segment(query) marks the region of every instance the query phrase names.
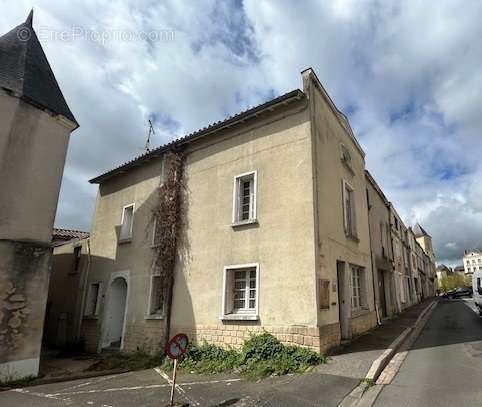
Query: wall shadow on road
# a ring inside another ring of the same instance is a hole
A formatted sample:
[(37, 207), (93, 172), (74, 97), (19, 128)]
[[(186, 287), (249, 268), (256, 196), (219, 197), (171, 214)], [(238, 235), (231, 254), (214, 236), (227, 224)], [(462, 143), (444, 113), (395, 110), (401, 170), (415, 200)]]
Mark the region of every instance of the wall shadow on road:
[(420, 349), (474, 342), (479, 343), (470, 345), (475, 349), (481, 351), (480, 355), (482, 358), (482, 319), (464, 301), (456, 300), (440, 300), (418, 338), (413, 345), (411, 349)]

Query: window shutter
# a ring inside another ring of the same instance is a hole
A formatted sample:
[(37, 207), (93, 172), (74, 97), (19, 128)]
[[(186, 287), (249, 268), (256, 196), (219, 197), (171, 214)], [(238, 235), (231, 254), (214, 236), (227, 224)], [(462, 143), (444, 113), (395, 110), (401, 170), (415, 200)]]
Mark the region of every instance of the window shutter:
[(234, 273), (231, 271), (226, 271), (225, 280), (225, 295), (224, 314), (229, 314), (233, 312), (233, 303), (234, 297), (233, 299), (234, 277)]
[(354, 191), (352, 191), (350, 192), (351, 196), (351, 222), (352, 222), (351, 229), (351, 234), (353, 237), (357, 237), (357, 227), (356, 210)]
[(320, 309), (324, 310), (325, 309), (329, 309), (330, 307), (330, 289), (329, 291), (330, 280), (326, 279), (319, 279), (319, 293)]
[(346, 181), (342, 180), (342, 200), (343, 216), (344, 230), (346, 235), (348, 232), (348, 221), (346, 207), (346, 189), (345, 182)]

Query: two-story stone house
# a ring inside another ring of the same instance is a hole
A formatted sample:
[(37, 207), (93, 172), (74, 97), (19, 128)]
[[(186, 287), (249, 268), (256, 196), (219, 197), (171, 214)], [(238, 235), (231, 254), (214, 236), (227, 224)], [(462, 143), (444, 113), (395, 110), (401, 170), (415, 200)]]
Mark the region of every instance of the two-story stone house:
[[(302, 72), (303, 90), (296, 90), (149, 152), (92, 180), (99, 188), (91, 237), (88, 281), (83, 310), (82, 335), (91, 351), (108, 348), (158, 350), (169, 333), (186, 332), (194, 342), (204, 340), (221, 345), (240, 345), (249, 332), (269, 331), (285, 343), (297, 344), (323, 351), (339, 342), (376, 325), (367, 207), (364, 152), (355, 138), (346, 118), (336, 107), (312, 70)], [(172, 166), (169, 156), (173, 152), (182, 151), (182, 188), (178, 239), (172, 295), (163, 289), (162, 275), (154, 266), (158, 244), (155, 212), (159, 205), (159, 187), (165, 183)]]

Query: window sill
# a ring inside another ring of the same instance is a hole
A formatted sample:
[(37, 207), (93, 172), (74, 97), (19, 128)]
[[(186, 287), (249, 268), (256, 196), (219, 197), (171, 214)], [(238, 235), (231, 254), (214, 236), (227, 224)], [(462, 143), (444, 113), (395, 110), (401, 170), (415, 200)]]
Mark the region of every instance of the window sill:
[(162, 315), (157, 315), (153, 314), (151, 315), (147, 315), (143, 318), (146, 320), (163, 320), (164, 318), (164, 316)]
[(218, 318), (221, 320), (238, 320), (243, 321), (250, 320), (254, 321), (255, 320), (259, 320), (259, 316), (255, 314), (226, 314), (228, 315), (223, 315)]
[(357, 243), (361, 242), (360, 241), (359, 238), (355, 235), (350, 234), (346, 233), (345, 234), (346, 238), (347, 238)]
[(232, 229), (233, 228), (236, 228), (249, 225), (253, 225), (258, 224), (258, 223), (257, 219), (250, 219), (248, 220), (235, 222), (231, 224)]
[(132, 237), (129, 237), (125, 238), (119, 238), (118, 242), (119, 246), (121, 244), (131, 243), (132, 241)]

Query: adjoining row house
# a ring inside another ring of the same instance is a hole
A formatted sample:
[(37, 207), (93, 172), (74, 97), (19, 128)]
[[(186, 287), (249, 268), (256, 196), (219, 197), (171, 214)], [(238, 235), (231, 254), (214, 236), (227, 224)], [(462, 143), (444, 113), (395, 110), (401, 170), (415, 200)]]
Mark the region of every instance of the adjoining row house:
[(52, 238), (53, 253), (46, 308), (44, 322), (43, 343), (48, 346), (61, 348), (66, 347), (80, 346), (79, 341), (82, 318), (83, 300), (87, 273), (82, 273), (83, 268), (87, 265), (88, 257), (88, 241), (89, 233), (73, 230), (54, 228)]
[[(355, 137), (346, 118), (335, 106), (311, 68), (302, 72), (303, 90), (296, 90), (153, 150), (91, 180), (99, 186), (91, 236), (84, 240), (78, 274), (84, 288), (80, 334), (88, 350), (98, 352), (109, 349), (157, 351), (161, 349), (167, 337), (185, 331), (194, 342), (206, 341), (220, 345), (239, 346), (250, 332), (268, 331), (284, 342), (300, 345), (322, 352), (357, 334), (372, 328), (383, 319), (433, 294), (433, 276), (422, 261), (428, 258), (418, 242), (429, 237), (408, 230), (365, 168), (365, 154)], [(407, 259), (421, 255), (420, 270)], [(68, 245), (67, 251), (73, 254), (73, 245)]]
[(370, 231), (373, 273), (375, 292), (374, 298), (379, 319), (391, 316), (419, 302), (425, 298), (434, 295), (436, 286), (435, 279), (435, 258), (432, 251), (431, 238), (418, 223), (413, 229), (404, 225), (394, 207), (388, 200), (370, 173), (366, 170), (368, 209)]
[(78, 124), (68, 106), (32, 26), (33, 15), (31, 12), (26, 21), (0, 37), (0, 273), (0, 382), (38, 374), (45, 307), (49, 281), (52, 230), (70, 133), (77, 128)]

